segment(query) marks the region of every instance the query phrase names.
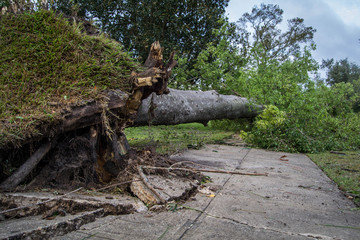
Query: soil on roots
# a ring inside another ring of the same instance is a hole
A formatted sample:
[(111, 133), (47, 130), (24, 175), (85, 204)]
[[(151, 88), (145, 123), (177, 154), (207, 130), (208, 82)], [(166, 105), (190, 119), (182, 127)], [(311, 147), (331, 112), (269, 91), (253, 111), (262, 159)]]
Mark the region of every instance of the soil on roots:
[(168, 178), (172, 178), (176, 177), (182, 179), (200, 183), (204, 177), (202, 174), (189, 171), (184, 171), (174, 170), (170, 172), (166, 169), (178, 162), (169, 158), (169, 156), (156, 153), (155, 149), (151, 147), (140, 149), (131, 149), (121, 160), (126, 162), (126, 168), (118, 172), (117, 163), (109, 159), (104, 166), (104, 170), (108, 172), (112, 177), (110, 181), (106, 182), (100, 181), (96, 171), (96, 162), (93, 155), (91, 145), (87, 138), (78, 136), (69, 143), (63, 143), (58, 145), (52, 152), (52, 156), (45, 166), (41, 166), (39, 174), (23, 190), (27, 191), (46, 188), (49, 188), (69, 191), (79, 187), (92, 190), (101, 190), (102, 192), (117, 193), (131, 193), (129, 188), (135, 176), (138, 176), (138, 166), (160, 167), (165, 169), (150, 169), (144, 168), (143, 170), (146, 175), (159, 175)]

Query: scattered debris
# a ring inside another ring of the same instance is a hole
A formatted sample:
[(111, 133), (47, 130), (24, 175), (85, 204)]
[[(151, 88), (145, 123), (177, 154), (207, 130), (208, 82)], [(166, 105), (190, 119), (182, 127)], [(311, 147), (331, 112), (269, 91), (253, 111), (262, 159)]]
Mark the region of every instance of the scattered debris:
[(290, 161), (288, 160), (286, 155), (284, 155), (280, 157), (280, 161)]
[(142, 170), (142, 166), (138, 166), (138, 170), (141, 181), (134, 181), (131, 185), (131, 191), (140, 199), (146, 204), (152, 206), (152, 205), (163, 204), (169, 201), (174, 200), (184, 200), (190, 197), (196, 191), (199, 184), (199, 180), (191, 181), (190, 179), (175, 177), (178, 175), (171, 174), (171, 178), (162, 176), (158, 174), (154, 174), (146, 176)]
[(215, 196), (215, 193), (208, 188), (210, 187), (204, 187), (199, 189), (199, 193), (201, 193), (207, 196)]
[(149, 211), (158, 212), (162, 211), (166, 209), (166, 206), (164, 205), (156, 205), (152, 206), (150, 209), (149, 207)]

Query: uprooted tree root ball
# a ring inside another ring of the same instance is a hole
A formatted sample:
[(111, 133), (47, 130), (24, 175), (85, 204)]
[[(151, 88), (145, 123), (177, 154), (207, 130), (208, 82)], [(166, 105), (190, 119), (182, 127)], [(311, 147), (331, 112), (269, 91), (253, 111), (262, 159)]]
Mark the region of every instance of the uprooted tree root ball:
[(52, 157), (46, 165), (40, 167), (39, 173), (35, 178), (31, 180), (27, 186), (17, 189), (26, 191), (46, 188), (50, 188), (66, 190), (71, 190), (77, 187), (83, 187), (89, 189), (110, 192), (128, 192), (131, 184), (135, 178), (140, 179), (138, 171), (138, 166), (165, 168), (163, 169), (156, 169), (144, 168), (143, 170), (145, 175), (158, 175), (167, 178), (178, 178), (196, 183), (200, 183), (204, 177), (202, 174), (189, 171), (171, 170), (171, 166), (178, 163), (167, 156), (156, 153), (154, 149), (150, 148), (146, 148), (141, 150), (132, 149), (124, 156), (124, 160), (127, 162), (127, 166), (121, 171), (115, 161), (107, 161), (104, 167), (105, 171), (111, 176), (112, 180), (108, 182), (104, 182), (98, 179), (96, 173), (96, 165), (92, 165), (92, 158), (88, 140), (83, 137), (72, 138), (71, 144), (62, 144), (55, 148)]
[[(65, 18), (50, 11), (41, 11), (17, 15), (7, 14), (0, 16), (1, 26), (0, 46), (5, 46), (1, 55), (7, 57), (0, 60), (0, 70), (4, 70), (0, 82), (1, 97), (0, 112), (0, 189), (4, 191), (13, 191), (20, 183), (34, 184), (41, 178), (56, 186), (69, 184), (72, 180), (86, 184), (108, 183), (126, 170), (131, 152), (123, 131), (128, 126), (132, 125), (141, 102), (152, 93), (161, 94), (168, 94), (167, 83), (175, 63), (173, 51), (166, 65), (163, 61), (162, 50), (159, 42), (153, 42), (148, 57), (142, 68), (123, 49), (121, 44), (102, 34), (89, 34), (89, 27)], [(24, 59), (24, 48), (27, 52), (28, 59)]]

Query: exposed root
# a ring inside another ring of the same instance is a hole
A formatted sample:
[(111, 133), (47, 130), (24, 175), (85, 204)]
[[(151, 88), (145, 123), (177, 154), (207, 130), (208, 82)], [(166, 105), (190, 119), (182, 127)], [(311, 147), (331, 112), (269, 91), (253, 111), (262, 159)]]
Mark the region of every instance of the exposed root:
[(3, 190), (10, 190), (14, 188), (24, 180), (28, 175), (37, 165), (41, 160), (49, 151), (51, 148), (51, 142), (47, 142), (40, 146), (40, 147), (28, 160), (0, 185), (0, 189)]

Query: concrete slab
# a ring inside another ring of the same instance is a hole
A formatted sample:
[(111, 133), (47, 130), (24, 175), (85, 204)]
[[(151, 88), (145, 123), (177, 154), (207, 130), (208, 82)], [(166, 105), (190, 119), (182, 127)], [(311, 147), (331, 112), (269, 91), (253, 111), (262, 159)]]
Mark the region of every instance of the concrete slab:
[[(193, 225), (201, 214), (200, 212), (183, 209), (174, 211), (155, 212), (133, 213), (135, 214), (116, 216), (109, 216), (83, 226), (77, 231), (55, 238), (60, 240), (81, 239), (91, 236), (91, 239), (178, 239)], [(200, 194), (196, 196), (196, 200), (190, 200), (187, 204), (195, 209), (205, 209), (212, 199), (204, 195)]]
[(179, 238), (182, 239), (220, 239), (240, 239), (255, 240), (264, 239), (268, 240), (291, 239), (309, 239), (303, 236), (299, 236), (276, 231), (269, 229), (250, 226), (246, 224), (227, 219), (218, 219), (210, 216), (206, 216), (197, 223), (185, 234)]
[[(308, 158), (304, 155), (273, 152), (262, 150), (225, 146), (208, 146), (204, 149), (188, 151), (173, 158), (179, 161), (193, 161), (207, 166), (230, 170), (240, 169), (249, 172), (267, 172), (270, 176), (245, 176), (221, 174), (206, 174), (212, 176), (212, 185), (221, 186), (215, 189), (215, 198), (209, 198), (199, 192), (196, 196), (197, 201), (185, 203), (186, 209), (175, 212), (164, 212), (156, 214), (150, 218), (137, 214), (129, 216), (120, 216), (102, 233), (110, 233), (106, 237), (112, 239), (126, 238), (147, 239), (161, 238), (166, 239), (305, 239), (359, 239), (360, 233), (360, 214), (350, 210), (355, 207), (351, 200), (346, 199), (333, 182)], [(110, 230), (115, 224), (119, 230)], [(93, 231), (100, 232), (97, 226)]]
[(22, 193), (4, 193), (0, 194), (0, 203), (11, 207), (3, 216), (7, 219), (0, 222), (0, 239), (47, 239), (58, 235), (62, 235), (79, 229), (80, 226), (95, 221), (95, 219), (111, 214), (117, 215), (122, 214), (128, 214), (146, 209), (143, 203), (136, 199), (128, 196), (124, 196), (107, 194), (91, 195), (73, 193), (66, 196), (58, 195), (47, 192), (26, 192)]
[(247, 148), (234, 147), (225, 145), (208, 145), (203, 148), (199, 150), (190, 150), (185, 152), (181, 154), (171, 156), (170, 158), (179, 161), (189, 161), (194, 162), (198, 164), (197, 168), (201, 168), (203, 167), (220, 169), (225, 170), (232, 170), (236, 168), (240, 163), (246, 154), (248, 153), (249, 149)]
[(17, 210), (4, 213), (5, 218), (16, 218), (37, 215), (42, 213), (60, 205), (66, 213), (75, 213), (95, 210), (101, 208), (104, 210), (105, 215), (114, 214), (114, 215), (123, 214), (128, 214), (136, 211), (140, 211), (145, 206), (142, 202), (135, 198), (126, 195), (104, 194), (100, 193), (86, 194), (71, 193), (70, 195), (64, 196), (48, 192), (20, 192), (16, 193), (0, 193), (0, 203), (6, 205), (11, 206), (9, 209), (19, 208)]

